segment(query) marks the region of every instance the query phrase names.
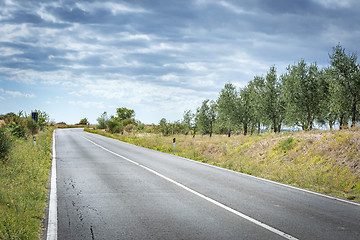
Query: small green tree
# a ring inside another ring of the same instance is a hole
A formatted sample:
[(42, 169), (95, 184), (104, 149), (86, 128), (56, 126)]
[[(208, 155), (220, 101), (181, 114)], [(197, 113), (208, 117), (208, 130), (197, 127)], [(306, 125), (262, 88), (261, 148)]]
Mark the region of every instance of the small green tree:
[(80, 120), (79, 124), (84, 125), (88, 125), (89, 123), (87, 119), (88, 118), (84, 118)]
[(164, 118), (162, 118), (159, 123), (159, 130), (164, 136), (168, 135), (170, 130), (169, 128), (169, 124), (168, 124), (166, 119)]
[(101, 129), (105, 129), (107, 126), (107, 122), (109, 119), (107, 115), (107, 112), (104, 112), (98, 119), (97, 117), (98, 126), (97, 128)]
[(120, 108), (117, 108), (117, 114), (120, 121), (127, 119), (133, 119), (135, 116), (135, 111), (131, 109), (128, 109), (124, 107)]
[(25, 119), (26, 123), (26, 126), (30, 133), (32, 135), (36, 134), (38, 132), (39, 126), (34, 120), (29, 117)]
[(185, 133), (186, 136), (192, 129), (193, 131), (195, 126), (194, 119), (195, 115), (193, 114), (191, 110), (188, 110), (184, 112), (182, 123), (184, 127)]
[(209, 101), (211, 100), (207, 99), (202, 102), (202, 103), (201, 107), (197, 109), (196, 118), (196, 124), (203, 135), (204, 134), (209, 134), (211, 138), (213, 132), (213, 128), (216, 118), (216, 105), (214, 101)]

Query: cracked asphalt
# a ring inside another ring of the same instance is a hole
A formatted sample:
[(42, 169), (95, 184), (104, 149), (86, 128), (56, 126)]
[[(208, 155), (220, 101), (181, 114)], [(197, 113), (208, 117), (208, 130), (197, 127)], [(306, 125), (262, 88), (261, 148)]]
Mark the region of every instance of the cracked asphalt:
[[(181, 158), (134, 146), (101, 136), (87, 133), (80, 129), (57, 129), (56, 134), (58, 225), (58, 239), (284, 239), (282, 236), (231, 212), (175, 184), (176, 182), (264, 224), (287, 234), (295, 239), (360, 239), (360, 206), (302, 191), (230, 171), (209, 166)], [(159, 176), (164, 176), (174, 181), (174, 183)]]

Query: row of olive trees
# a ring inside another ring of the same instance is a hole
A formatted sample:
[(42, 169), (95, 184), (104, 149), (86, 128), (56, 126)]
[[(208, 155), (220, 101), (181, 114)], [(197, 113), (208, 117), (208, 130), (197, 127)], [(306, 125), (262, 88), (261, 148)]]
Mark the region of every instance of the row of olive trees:
[(312, 130), (315, 123), (319, 125), (328, 125), (332, 130), (335, 124), (339, 125), (341, 129), (347, 126), (349, 121), (354, 128), (359, 118), (360, 92), (360, 66), (358, 62), (356, 53), (348, 53), (338, 44), (330, 55), (330, 66), (320, 69), (315, 62), (310, 64), (301, 59), (297, 64), (288, 66), (286, 73), (278, 76), (274, 66), (270, 68), (266, 76), (257, 76), (244, 87), (238, 90), (232, 83), (226, 83), (224, 87), (220, 92), (217, 101), (204, 100), (194, 115), (189, 111), (185, 112), (182, 122), (186, 129), (194, 129), (203, 134), (212, 134), (214, 130), (220, 133), (225, 131), (230, 135), (231, 131), (241, 131), (245, 134), (259, 132), (261, 128), (266, 128), (276, 132), (280, 132), (281, 127), (285, 125), (289, 127), (299, 127), (304, 130)]

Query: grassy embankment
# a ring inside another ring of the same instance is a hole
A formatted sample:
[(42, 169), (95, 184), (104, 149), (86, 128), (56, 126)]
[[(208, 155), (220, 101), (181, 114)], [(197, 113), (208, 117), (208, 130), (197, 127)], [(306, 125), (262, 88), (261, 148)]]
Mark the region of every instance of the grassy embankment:
[(26, 140), (13, 139), (11, 150), (6, 162), (0, 162), (0, 239), (40, 239), (42, 228), (42, 221), (44, 218), (44, 211), (46, 206), (47, 194), (47, 187), (49, 172), (51, 165), (51, 154), (52, 130), (40, 133), (37, 137), (37, 143), (35, 147), (33, 141), (30, 137)]
[[(181, 135), (164, 137), (159, 135), (149, 134), (131, 134), (126, 137), (116, 134), (105, 133), (100, 130), (87, 130), (87, 131), (100, 134), (133, 144), (168, 153), (173, 154), (237, 171), (312, 190), (360, 202), (360, 129), (355, 130), (300, 132), (283, 132), (279, 134), (268, 133), (250, 136), (233, 136), (229, 138), (225, 136), (198, 136), (194, 137)], [(172, 140), (176, 136), (176, 150), (173, 149)]]

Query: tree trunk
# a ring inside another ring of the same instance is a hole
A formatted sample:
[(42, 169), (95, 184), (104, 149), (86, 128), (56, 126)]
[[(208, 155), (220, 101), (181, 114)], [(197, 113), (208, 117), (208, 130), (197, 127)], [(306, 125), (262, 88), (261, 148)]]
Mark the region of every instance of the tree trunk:
[(275, 134), (277, 131), (276, 121), (277, 120), (273, 119), (273, 128)]
[(247, 135), (248, 128), (247, 124), (244, 124), (244, 135)]
[(343, 120), (343, 116), (341, 116), (339, 120), (339, 129), (342, 130), (343, 128), (343, 123), (344, 125)]
[(352, 128), (356, 126), (356, 107), (357, 103), (356, 98), (355, 96), (353, 100), (352, 113), (352, 124), (351, 126)]
[(313, 125), (312, 119), (310, 113), (308, 113), (307, 120), (307, 131), (311, 131), (312, 129), (312, 123)]

